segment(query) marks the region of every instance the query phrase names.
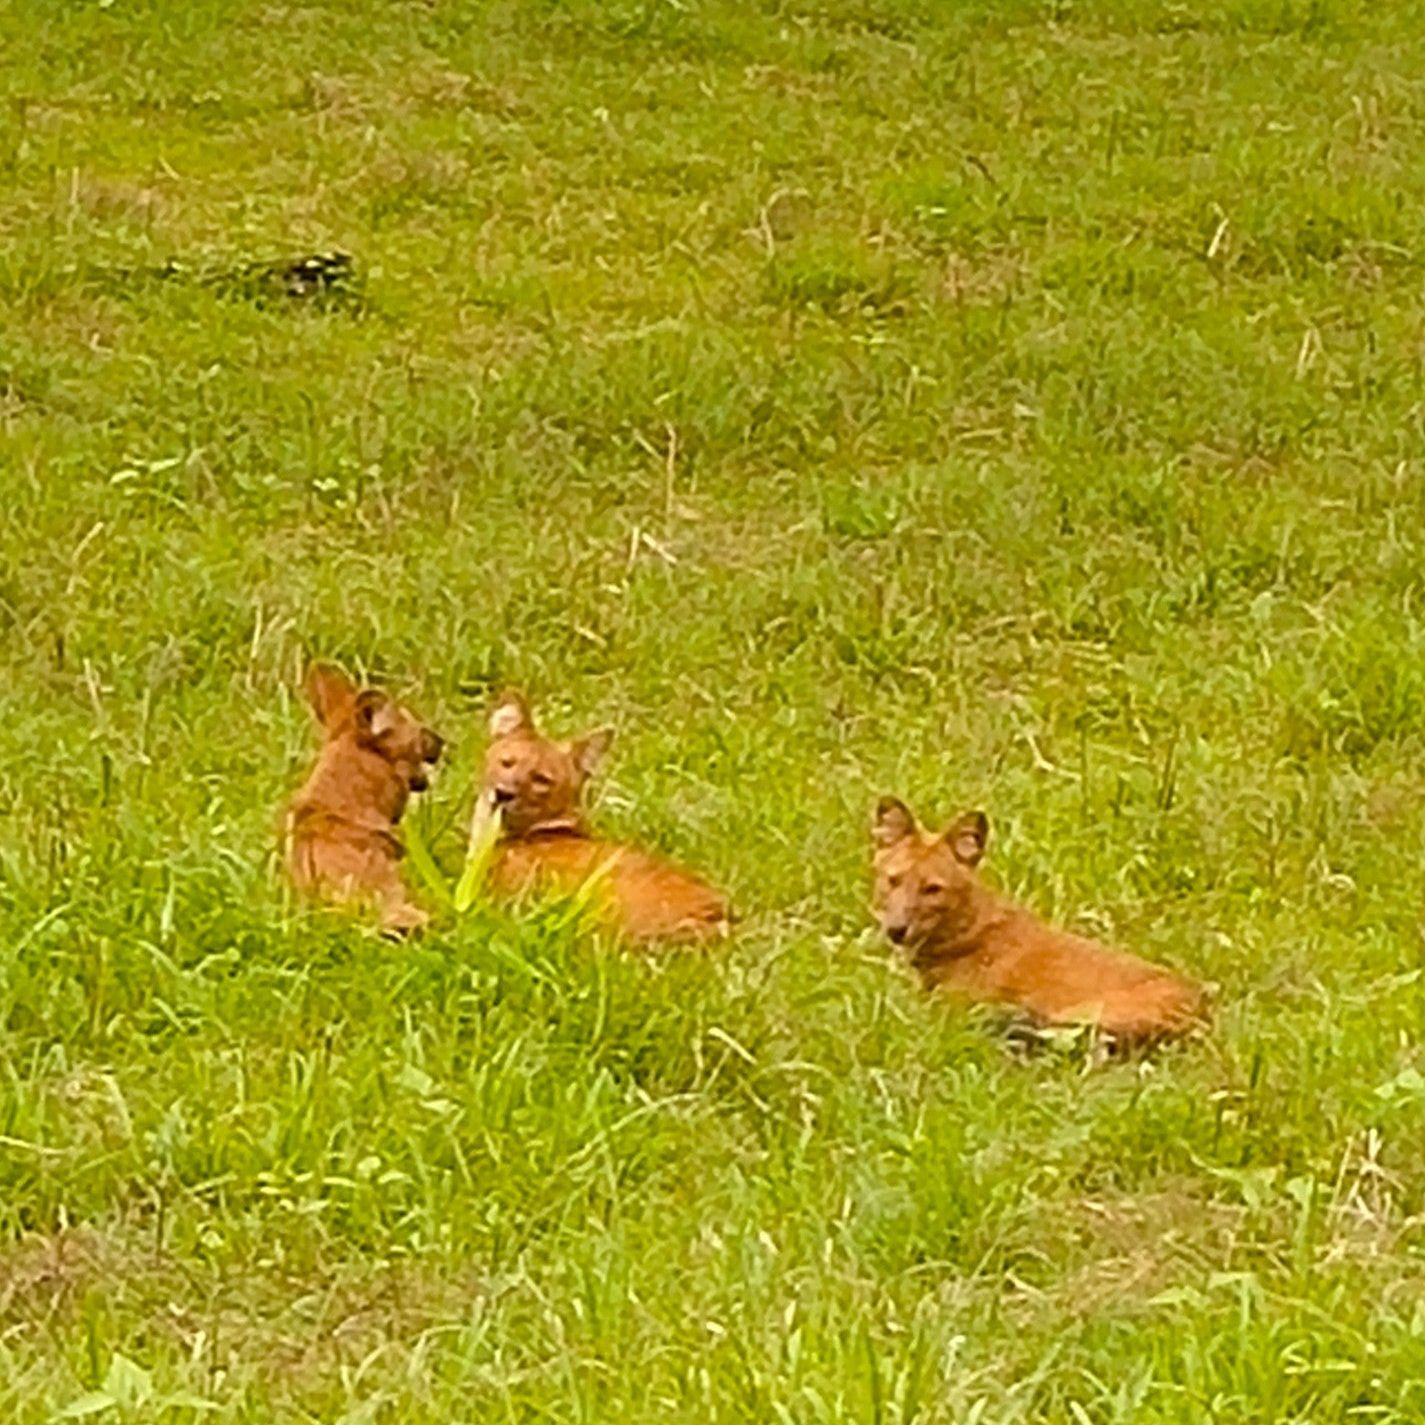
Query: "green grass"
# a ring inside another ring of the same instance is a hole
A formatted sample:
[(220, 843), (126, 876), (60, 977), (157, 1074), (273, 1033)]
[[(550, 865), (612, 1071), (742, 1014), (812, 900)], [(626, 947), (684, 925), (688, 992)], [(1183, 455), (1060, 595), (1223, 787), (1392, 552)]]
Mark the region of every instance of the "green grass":
[[(1425, 1413), (1422, 894), (1425, 890), (1425, 377), (1425, 24), (1409, 8), (1316, 0), (1074, 0), (300, 3), (0, 0), (0, 649), (0, 1416), (28, 1425), (84, 1409), (136, 1421), (1082, 1424), (1417, 1422)], [(731, 889), (744, 920), (726, 954), (643, 962), (586, 942), (556, 909), (521, 922), (478, 910), (399, 947), (291, 906), (275, 874), (276, 819), (314, 744), (296, 678), (313, 651), (392, 684), (451, 741), (418, 817), (449, 875), (459, 868), (484, 709), (498, 684), (520, 683), (556, 730), (618, 723), (599, 821), (692, 861)], [(1020, 1059), (987, 1027), (927, 1002), (879, 944), (866, 911), (869, 807), (886, 790), (933, 817), (985, 806), (993, 876), (1044, 912), (1217, 984), (1212, 1039), (1097, 1069), (1072, 1050)], [(353, 254), (362, 280), (349, 301), (287, 302), (209, 276), (332, 247)]]

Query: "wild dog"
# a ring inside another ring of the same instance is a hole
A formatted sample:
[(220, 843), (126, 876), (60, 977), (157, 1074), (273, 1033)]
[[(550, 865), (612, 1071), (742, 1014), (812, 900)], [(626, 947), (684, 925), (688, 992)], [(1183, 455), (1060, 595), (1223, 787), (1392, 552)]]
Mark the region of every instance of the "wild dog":
[(325, 740), (315, 766), (286, 811), (285, 863), (292, 882), (304, 894), (339, 904), (369, 904), (379, 911), (383, 929), (402, 933), (422, 926), (429, 917), (410, 900), (398, 869), (405, 850), (396, 830), (411, 794), (427, 788), (429, 766), (440, 758), (443, 739), (379, 689), (359, 689), (337, 668), (318, 662), (308, 669), (304, 689)]
[(596, 878), (591, 890), (599, 918), (625, 940), (645, 944), (702, 942), (726, 933), (731, 913), (723, 896), (695, 875), (648, 852), (603, 840), (588, 830), (583, 807), (584, 787), (612, 743), (612, 729), (601, 728), (572, 740), (554, 741), (538, 732), (524, 696), (511, 690), (498, 699), (489, 716), (490, 741), (477, 797), (476, 822), (494, 812), (501, 818), (500, 836), (490, 862), (489, 885), (496, 897), (511, 899), (533, 889), (569, 895)]
[(968, 812), (941, 834), (922, 830), (903, 801), (884, 796), (878, 804), (873, 822), (875, 911), (887, 938), (904, 950), (927, 989), (947, 991), (973, 1002), (994, 1002), (1016, 1007), (1041, 1026), (1091, 1024), (1116, 1041), (1144, 1043), (1185, 1032), (1203, 1020), (1206, 1000), (1200, 988), (1164, 968), (1053, 927), (987, 887), (976, 874), (987, 844), (988, 820), (982, 811)]

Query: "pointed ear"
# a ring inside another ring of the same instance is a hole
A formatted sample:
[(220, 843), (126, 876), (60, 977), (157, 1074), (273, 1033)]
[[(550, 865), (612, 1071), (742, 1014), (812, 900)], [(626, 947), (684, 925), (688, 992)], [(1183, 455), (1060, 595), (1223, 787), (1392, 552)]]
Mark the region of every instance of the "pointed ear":
[(570, 743), (569, 750), (580, 773), (585, 777), (591, 775), (605, 756), (613, 740), (614, 732), (612, 728), (606, 726), (597, 729)]
[(982, 811), (976, 810), (965, 814), (955, 821), (945, 833), (944, 838), (957, 860), (971, 869), (977, 866), (983, 857), (987, 843), (989, 824), (986, 816)]
[(872, 834), (875, 845), (885, 848), (896, 844), (916, 832), (916, 823), (913, 815), (905, 804), (897, 798), (883, 795), (878, 801), (873, 821)]
[(488, 723), (490, 735), (496, 738), (508, 736), (521, 731), (532, 732), (534, 725), (528, 704), (522, 693), (515, 690), (508, 690), (500, 694), (490, 712)]
[(354, 719), (360, 735), (376, 738), (391, 730), (395, 723), (395, 706), (387, 695), (377, 690), (367, 689), (356, 695), (354, 705)]
[(318, 722), (324, 726), (332, 726), (348, 711), (356, 694), (356, 687), (343, 672), (331, 664), (317, 662), (310, 665), (305, 677), (304, 690)]

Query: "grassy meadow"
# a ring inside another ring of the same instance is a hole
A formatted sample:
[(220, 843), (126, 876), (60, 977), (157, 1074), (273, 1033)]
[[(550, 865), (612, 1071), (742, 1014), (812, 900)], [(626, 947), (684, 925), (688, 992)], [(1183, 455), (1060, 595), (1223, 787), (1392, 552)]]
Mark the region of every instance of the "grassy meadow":
[[(0, 1418), (176, 1422), (1064, 1425), (1418, 1421), (1425, 1417), (1425, 571), (1425, 16), (1346, 0), (184, 0), (0, 0)], [(555, 906), (518, 919), (481, 908), (400, 946), (291, 903), (276, 872), (277, 817), (316, 745), (297, 683), (313, 652), (397, 689), (451, 744), (416, 819), (448, 870), (458, 867), (486, 707), (498, 686), (522, 685), (554, 732), (617, 725), (596, 822), (692, 862), (732, 892), (743, 921), (724, 952), (644, 961), (592, 942)], [(1143, 1060), (1099, 1064), (1074, 1044), (1025, 1055), (984, 1022), (927, 1001), (878, 938), (867, 911), (870, 806), (889, 791), (934, 821), (982, 805), (993, 822), (987, 874), (1044, 913), (1213, 983), (1214, 1033)], [(346, 251), (352, 280), (304, 297), (245, 276), (248, 263)]]

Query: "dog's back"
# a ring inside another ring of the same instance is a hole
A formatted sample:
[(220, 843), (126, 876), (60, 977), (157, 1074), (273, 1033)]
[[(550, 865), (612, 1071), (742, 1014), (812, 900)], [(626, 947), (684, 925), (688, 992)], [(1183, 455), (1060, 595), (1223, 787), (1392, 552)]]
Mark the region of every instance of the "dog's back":
[(928, 983), (975, 1000), (1014, 1004), (1045, 1025), (1095, 1022), (1106, 1034), (1127, 1041), (1149, 1040), (1185, 1031), (1200, 1019), (1204, 1006), (1201, 992), (1175, 974), (1132, 955), (1050, 927), (1026, 911), (1017, 911), (989, 927), (971, 952), (938, 961), (929, 956), (922, 972)]
[(643, 942), (691, 942), (724, 934), (730, 918), (726, 900), (703, 881), (669, 863), (638, 849), (571, 832), (532, 836), (500, 843), (491, 862), (490, 885), (497, 894), (508, 897), (535, 890), (571, 896), (592, 881), (592, 902), (604, 920), (627, 939)]

